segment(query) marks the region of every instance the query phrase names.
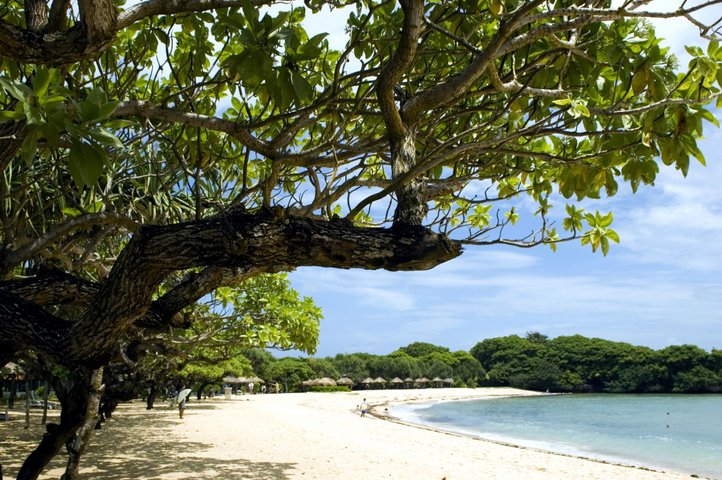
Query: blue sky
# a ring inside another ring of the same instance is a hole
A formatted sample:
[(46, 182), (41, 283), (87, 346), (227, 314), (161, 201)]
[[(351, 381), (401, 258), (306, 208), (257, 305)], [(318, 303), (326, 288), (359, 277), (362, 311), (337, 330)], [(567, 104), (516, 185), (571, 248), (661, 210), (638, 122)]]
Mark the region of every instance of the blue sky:
[[(465, 350), (484, 338), (538, 331), (551, 337), (578, 334), (659, 348), (673, 344), (693, 343), (707, 349), (722, 348), (722, 158), (722, 132), (708, 124), (704, 141), (699, 142), (707, 160), (707, 167), (694, 163), (687, 178), (671, 168), (662, 168), (653, 188), (643, 187), (634, 196), (628, 191), (587, 205), (590, 209), (611, 210), (615, 213), (614, 229), (621, 235), (621, 244), (613, 245), (607, 258), (578, 243), (560, 245), (556, 254), (545, 247), (524, 250), (511, 247), (468, 247), (461, 257), (427, 272), (394, 273), (382, 271), (342, 270), (304, 268), (290, 274), (292, 285), (303, 295), (312, 296), (324, 312), (317, 356), (330, 356), (340, 353), (362, 352), (385, 354), (417, 340)], [(682, 20), (657, 22), (657, 34), (668, 39), (684, 65), (688, 61), (682, 45), (696, 42), (695, 29)], [(325, 19), (319, 25), (319, 32), (334, 24), (331, 39), (342, 39), (341, 21)]]

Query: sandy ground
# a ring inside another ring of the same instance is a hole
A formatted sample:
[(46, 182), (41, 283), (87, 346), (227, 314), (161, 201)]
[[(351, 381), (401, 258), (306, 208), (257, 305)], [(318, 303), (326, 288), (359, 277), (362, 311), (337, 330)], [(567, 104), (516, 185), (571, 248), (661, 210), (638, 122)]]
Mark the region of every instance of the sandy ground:
[[(511, 389), (429, 389), (398, 391), (390, 390), (324, 394), (317, 393), (245, 396), (235, 396), (230, 400), (190, 401), (183, 420), (165, 404), (158, 404), (156, 409), (147, 412), (141, 402), (121, 405), (113, 418), (96, 435), (83, 460), (81, 472), (85, 479), (322, 479), (433, 479), (437, 480), (488, 479), (581, 479), (678, 480), (690, 476), (621, 466), (512, 446), (402, 424), (370, 416), (362, 419), (356, 409), (365, 396), (376, 412), (383, 413), (387, 405), (392, 415), (395, 402), (529, 394)], [(14, 477), (22, 459), (36, 443), (43, 431), (37, 412), (28, 431), (23, 429), (23, 416), (16, 413), (9, 422), (0, 422), (0, 460), (6, 480)], [(59, 478), (63, 470), (63, 459), (58, 457), (41, 479)]]

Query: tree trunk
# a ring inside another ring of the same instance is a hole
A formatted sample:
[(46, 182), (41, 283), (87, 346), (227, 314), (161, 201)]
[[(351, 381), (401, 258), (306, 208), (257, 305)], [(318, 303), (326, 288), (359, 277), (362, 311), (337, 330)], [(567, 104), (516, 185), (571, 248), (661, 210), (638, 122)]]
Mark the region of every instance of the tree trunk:
[(66, 446), (68, 453), (68, 460), (65, 473), (61, 476), (61, 480), (78, 480), (79, 461), (82, 455), (90, 441), (96, 426), (99, 420), (98, 412), (102, 395), (102, 385), (103, 367), (93, 371), (91, 376), (89, 396), (86, 407), (84, 420), (74, 437), (68, 442)]
[(74, 379), (68, 386), (67, 391), (61, 391), (56, 387), (56, 391), (60, 399), (62, 408), (59, 424), (50, 423), (46, 425), (46, 431), (37, 447), (25, 460), (17, 476), (17, 480), (36, 480), (40, 475), (47, 465), (67, 442), (71, 440), (84, 421), (90, 389), (88, 372), (81, 371), (76, 374)]
[(24, 429), (28, 429), (30, 424), (30, 413), (29, 415), (30, 407), (30, 393), (29, 382), (26, 377), (24, 385), (25, 387), (25, 418)]
[(43, 399), (43, 413), (41, 425), (45, 425), (47, 421), (48, 400), (50, 387), (50, 384), (46, 379), (45, 384)]
[(10, 409), (14, 408), (14, 404), (17, 391), (17, 384), (15, 375), (13, 374), (11, 382), (11, 387), (10, 394), (8, 402), (8, 406)]
[[(428, 210), (427, 204), (423, 196), (423, 180), (417, 177), (399, 185), (397, 192), (397, 205), (394, 217), (394, 223), (398, 225), (417, 226), (422, 224)], [(391, 143), (392, 153), (393, 178), (398, 178), (406, 174), (416, 166), (416, 136), (414, 130), (409, 130), (400, 141)]]
[(157, 395), (157, 390), (155, 382), (151, 382), (150, 387), (146, 401), (147, 406), (146, 409), (149, 410), (153, 409), (154, 405), (154, 402)]

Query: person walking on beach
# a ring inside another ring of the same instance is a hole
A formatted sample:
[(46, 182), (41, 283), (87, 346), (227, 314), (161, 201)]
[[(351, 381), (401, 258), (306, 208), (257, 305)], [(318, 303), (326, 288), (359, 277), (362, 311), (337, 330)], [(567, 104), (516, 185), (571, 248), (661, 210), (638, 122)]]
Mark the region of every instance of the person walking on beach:
[(365, 417), (367, 410), (367, 406), (366, 399), (364, 398), (362, 403), (361, 404), (361, 417)]

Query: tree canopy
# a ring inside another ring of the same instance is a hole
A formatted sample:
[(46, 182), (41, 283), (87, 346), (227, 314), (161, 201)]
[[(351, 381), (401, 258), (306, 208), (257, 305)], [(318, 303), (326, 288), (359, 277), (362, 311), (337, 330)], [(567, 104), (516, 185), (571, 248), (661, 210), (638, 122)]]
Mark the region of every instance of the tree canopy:
[(512, 386), (525, 389), (582, 392), (643, 393), (677, 392), (681, 393), (718, 392), (722, 390), (722, 369), (719, 364), (720, 350), (707, 351), (692, 345), (674, 345), (659, 350), (596, 338), (589, 338), (578, 335), (558, 337), (539, 343), (540, 334), (533, 332), (523, 338), (515, 335), (487, 339), (477, 343), (470, 351), (487, 372), (483, 385), (498, 386)]
[[(721, 54), (709, 8), (722, 0), (691, 5), (686, 0), (657, 11), (649, 2), (598, 0), (446, 0), (432, 1), (308, 0), (303, 6), (270, 0), (52, 0), (7, 0), (0, 13), (0, 363), (31, 352), (44, 362), (63, 365), (82, 383), (66, 401), (61, 426), (43, 440), (46, 452), (57, 451), (78, 427), (93, 371), (124, 355), (125, 341), (135, 331), (187, 327), (212, 292), (254, 277), (308, 266), (400, 270), (426, 270), (461, 255), (462, 245), (551, 246), (574, 239), (606, 254), (610, 243), (618, 241), (610, 212), (586, 212), (578, 201), (617, 193), (620, 183), (653, 185), (661, 163), (687, 173), (691, 158), (705, 162), (697, 144), (705, 122), (717, 122), (704, 106), (718, 99)], [(706, 48), (690, 47), (691, 63), (680, 67), (647, 19), (676, 18), (692, 22), (709, 41)], [(349, 8), (346, 43), (331, 44), (326, 33), (307, 33), (305, 20), (325, 8)], [(47, 454), (33, 458), (37, 466), (46, 463)]]

